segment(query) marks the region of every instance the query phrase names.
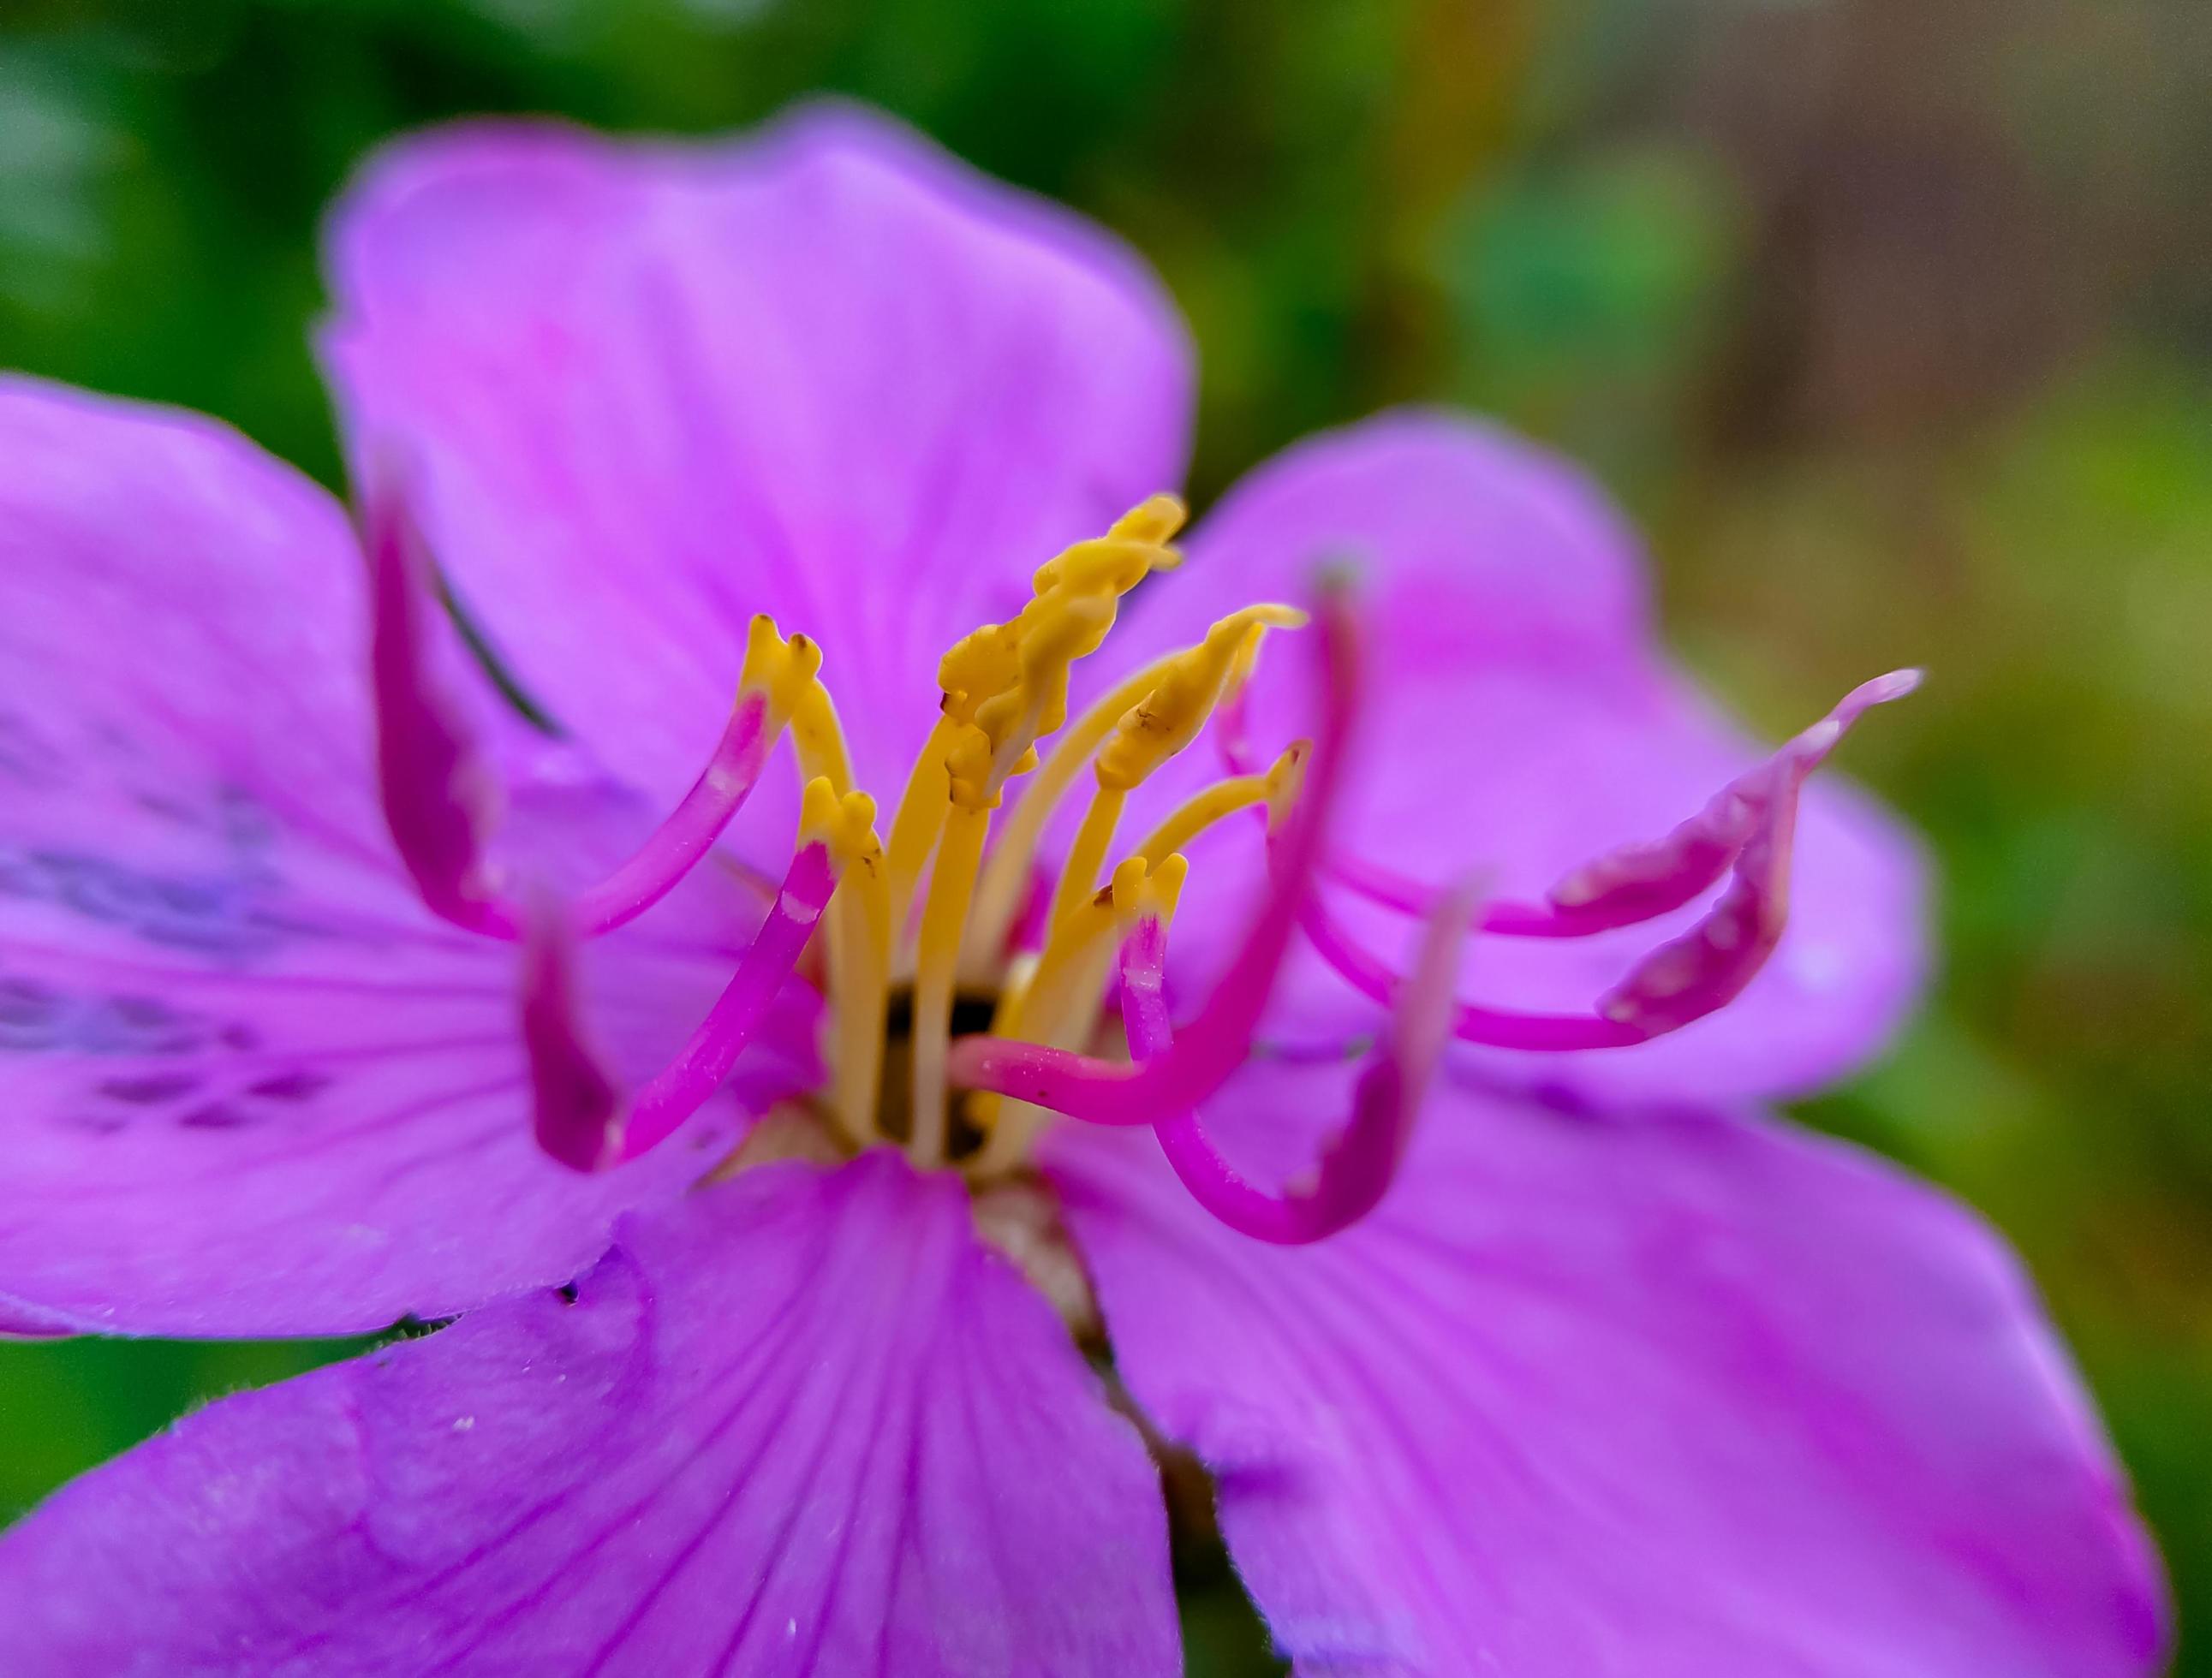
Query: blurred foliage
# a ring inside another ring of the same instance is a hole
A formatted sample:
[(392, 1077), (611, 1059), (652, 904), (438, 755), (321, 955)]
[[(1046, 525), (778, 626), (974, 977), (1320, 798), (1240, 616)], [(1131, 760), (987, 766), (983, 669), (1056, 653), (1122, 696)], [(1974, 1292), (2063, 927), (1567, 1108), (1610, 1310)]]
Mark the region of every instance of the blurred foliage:
[[(1155, 260), (1191, 317), (1206, 358), (1197, 498), (1301, 432), (1401, 399), (1448, 400), (1497, 413), (1595, 464), (1653, 534), (1671, 632), (1692, 663), (1771, 731), (1794, 726), (1870, 669), (1924, 661), (1936, 678), (1906, 718), (1854, 740), (1851, 766), (1921, 825), (1942, 867), (1946, 971), (1927, 1015), (1887, 1064), (1808, 1112), (1960, 1189), (2020, 1244), (2076, 1347), (2164, 1542), (2187, 1620), (2212, 1622), (2212, 9), (2199, 0), (0, 0), (0, 364), (216, 411), (328, 480), (337, 457), (308, 354), (319, 209), (365, 151), (390, 131), (469, 111), (552, 111), (607, 128), (724, 131), (819, 88), (886, 105), (988, 169), (1072, 203), (1116, 227)], [(213, 1390), (275, 1378), (337, 1348), (64, 1345), (0, 1354), (0, 1505), (16, 1508)], [(1225, 1577), (1197, 1565), (1188, 1573), (1194, 1669), (1244, 1671), (1260, 1661)], [(2203, 1639), (2182, 1666), (2212, 1674)]]

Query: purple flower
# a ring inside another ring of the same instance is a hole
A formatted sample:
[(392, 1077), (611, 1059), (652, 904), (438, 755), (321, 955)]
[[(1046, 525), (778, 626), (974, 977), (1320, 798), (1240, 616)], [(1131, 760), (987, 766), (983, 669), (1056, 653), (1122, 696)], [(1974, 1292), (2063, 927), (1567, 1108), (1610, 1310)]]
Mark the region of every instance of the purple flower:
[[(337, 215), (326, 354), (364, 494), (361, 536), (323, 494), (219, 427), (16, 380), (0, 387), (0, 1049), (13, 1113), (0, 1203), (0, 1324), (20, 1333), (331, 1334), (467, 1313), (441, 1331), (209, 1409), (59, 1493), (0, 1543), (12, 1672), (1147, 1672), (1178, 1660), (1164, 1517), (1148, 1454), (1067, 1334), (1095, 1309), (1133, 1408), (1214, 1472), (1230, 1554), (1301, 1671), (1583, 1674), (2142, 1673), (2164, 1643), (2158, 1572), (2090, 1410), (2008, 1257), (1968, 1215), (1876, 1163), (1758, 1115), (1869, 1053), (1908, 1007), (1922, 964), (1917, 856), (1863, 797), (1808, 777), (1885, 681), (1772, 754), (1753, 750), (1653, 651), (1634, 542), (1584, 480), (1510, 438), (1451, 415), (1401, 412), (1311, 441), (1261, 469), (1176, 550), (1190, 354), (1167, 301), (1121, 247), (854, 112), (813, 110), (735, 149), (616, 146), (557, 129), (470, 129), (404, 144), (376, 163)], [(431, 608), (430, 556), (461, 611), (556, 735), (526, 724)]]

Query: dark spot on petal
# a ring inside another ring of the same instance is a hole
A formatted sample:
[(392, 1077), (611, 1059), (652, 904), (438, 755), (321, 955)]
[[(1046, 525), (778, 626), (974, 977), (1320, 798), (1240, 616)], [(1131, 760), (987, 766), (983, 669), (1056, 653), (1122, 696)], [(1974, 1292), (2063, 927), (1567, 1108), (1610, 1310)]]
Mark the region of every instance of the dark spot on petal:
[(297, 1069), (263, 1078), (248, 1086), (246, 1092), (248, 1095), (278, 1102), (301, 1102), (310, 1099), (329, 1087), (331, 1081), (327, 1075), (307, 1069)]
[(131, 1105), (145, 1106), (157, 1105), (173, 1100), (195, 1091), (202, 1081), (196, 1073), (170, 1072), (106, 1079), (95, 1087), (100, 1095)]
[(263, 954), (277, 941), (273, 930), (258, 918), (255, 900), (272, 882), (264, 865), (239, 862), (222, 875), (155, 875), (106, 857), (70, 851), (40, 849), (0, 854), (0, 892), (56, 903), (89, 920), (126, 928), (149, 942), (239, 960)]
[(556, 1291), (564, 1302), (573, 1305), (577, 1302), (579, 1296), (579, 1288), (574, 1282), (562, 1285)]
[(198, 826), (199, 814), (189, 803), (167, 793), (139, 790), (132, 794), (133, 802), (141, 809), (153, 815), (182, 825)]
[(0, 977), (0, 1048), (21, 1051), (50, 1047), (58, 1035), (66, 1010), (65, 999), (49, 986), (33, 979)]
[(276, 827), (270, 817), (252, 795), (236, 786), (226, 785), (218, 789), (216, 796), (222, 829), (232, 845), (245, 851), (266, 848), (276, 839)]
[(66, 1034), (65, 1046), (88, 1053), (155, 1055), (190, 1053), (204, 1048), (208, 1038), (207, 1023), (155, 997), (127, 993), (94, 1001), (75, 1014)]
[(113, 1135), (125, 1129), (129, 1122), (125, 1116), (112, 1112), (86, 1111), (65, 1112), (58, 1121), (66, 1128), (94, 1135)]
[(252, 1117), (245, 1111), (219, 1100), (205, 1103), (184, 1114), (178, 1121), (182, 1127), (204, 1130), (231, 1130), (246, 1127), (254, 1123)]
[(133, 1028), (165, 1027), (174, 1023), (178, 1017), (176, 1010), (160, 998), (134, 995), (116, 995), (109, 1003), (118, 1019)]
[(226, 1048), (242, 1052), (253, 1051), (261, 1045), (262, 1039), (258, 1032), (252, 1026), (242, 1021), (233, 1021), (222, 1027), (217, 1040)]

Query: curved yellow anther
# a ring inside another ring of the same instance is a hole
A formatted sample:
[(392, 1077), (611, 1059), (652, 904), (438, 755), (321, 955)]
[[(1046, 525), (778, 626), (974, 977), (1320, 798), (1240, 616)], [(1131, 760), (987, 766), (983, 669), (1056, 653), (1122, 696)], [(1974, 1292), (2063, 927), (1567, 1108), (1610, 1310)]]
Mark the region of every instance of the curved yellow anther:
[(993, 742), (981, 727), (971, 723), (956, 727), (944, 756), (951, 804), (973, 813), (995, 809), (1001, 801), (1000, 788), (994, 784)]
[(1075, 543), (1038, 569), (1033, 579), (1033, 597), (1011, 622), (979, 628), (956, 643), (940, 660), (939, 675), (947, 715), (981, 731), (988, 755), (981, 758), (964, 734), (952, 743), (950, 763), (952, 801), (970, 810), (994, 808), (1006, 778), (1035, 768), (1034, 742), (1066, 723), (1069, 672), (1074, 662), (1097, 650), (1115, 623), (1120, 599), (1155, 568), (1170, 567), (1180, 557), (1165, 543), (1183, 520), (1182, 503), (1171, 496), (1155, 496), (1123, 517), (1106, 536)]
[(783, 639), (770, 616), (757, 614), (749, 622), (746, 652), (739, 677), (739, 694), (757, 691), (767, 699), (770, 724), (778, 729), (788, 724), (803, 777), (827, 776), (840, 795), (851, 788), (852, 777), (848, 754), (830, 694), (819, 677), (823, 657), (819, 645), (802, 633)]
[[(974, 944), (979, 965), (994, 957), (1004, 943), (1027, 884), (1028, 871), (1048, 821), (1084, 766), (1116, 731), (1132, 709), (1142, 706), (1182, 662), (1227, 642), (1234, 647), (1216, 704), (1233, 695), (1253, 666), (1266, 628), (1298, 627), (1306, 615), (1287, 607), (1261, 603), (1227, 615), (1211, 627), (1203, 642), (1157, 660), (1126, 679), (1091, 706), (1055, 743), (1033, 784), (1002, 828), (978, 890)], [(1078, 846), (1054, 898), (1055, 911), (1088, 893), (1111, 838), (1112, 813), (1095, 810), (1086, 824), (1097, 824), (1089, 839)], [(1076, 865), (1087, 855), (1088, 867)]]
[(823, 843), (841, 868), (856, 862), (879, 862), (882, 853), (873, 829), (877, 807), (872, 796), (859, 791), (839, 792), (832, 777), (819, 774), (803, 787), (799, 829), (801, 844)]
[(1269, 833), (1273, 835), (1290, 815), (1302, 792), (1306, 766), (1312, 752), (1311, 742), (1302, 739), (1292, 742), (1279, 757), (1265, 776)]
[(1146, 870), (1139, 887), (1135, 914), (1155, 914), (1164, 922), (1172, 922), (1190, 868), (1187, 858), (1180, 853), (1171, 853), (1157, 860), (1139, 857), (1129, 860), (1146, 863)]
[[(1126, 513), (1109, 528), (1109, 537), (1132, 540), (1156, 546), (1164, 545), (1182, 529), (1188, 518), (1188, 506), (1179, 496), (1164, 492), (1152, 495)], [(1167, 569), (1180, 562), (1181, 554), (1170, 548), (1170, 559), (1155, 561), (1155, 568)]]
[(805, 634), (795, 634), (787, 640), (781, 635), (772, 618), (764, 614), (755, 615), (748, 624), (747, 647), (739, 677), (739, 693), (759, 692), (767, 698), (771, 716), (779, 721), (790, 718), (800, 705), (810, 686), (815, 686), (823, 659), (820, 647)]
[(1132, 790), (1193, 742), (1225, 693), (1228, 681), (1241, 661), (1248, 671), (1260, 637), (1270, 627), (1297, 627), (1307, 621), (1306, 614), (1288, 606), (1260, 603), (1218, 621), (1199, 644), (1175, 657), (1150, 694), (1121, 718), (1114, 736), (1100, 751), (1094, 769), (1102, 790)]
[(984, 625), (958, 639), (940, 658), (937, 678), (945, 696), (945, 712), (957, 723), (973, 723), (979, 706), (1016, 685), (1020, 676), (1017, 623)]

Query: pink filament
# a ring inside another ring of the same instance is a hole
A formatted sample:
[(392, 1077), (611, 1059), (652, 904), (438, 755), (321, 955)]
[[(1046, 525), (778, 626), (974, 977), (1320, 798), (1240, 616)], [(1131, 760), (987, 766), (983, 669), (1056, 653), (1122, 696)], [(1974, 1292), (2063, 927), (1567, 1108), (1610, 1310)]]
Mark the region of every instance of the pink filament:
[[(1805, 782), (1863, 712), (1913, 690), (1919, 673), (1901, 670), (1865, 683), (1755, 769), (1731, 781), (1697, 815), (1657, 842), (1620, 847), (1565, 879), (1544, 906), (1493, 904), (1471, 924), (1476, 931), (1532, 937), (1583, 936), (1639, 923), (1681, 907), (1733, 869), (1733, 884), (1690, 930), (1644, 958), (1588, 1015), (1537, 1015), (1457, 1003), (1453, 1033), (1462, 1040), (1515, 1050), (1558, 1051), (1628, 1046), (1680, 1028), (1732, 1003), (1760, 972), (1786, 927), (1790, 863), (1799, 797)], [(1378, 1001), (1387, 1000), (1397, 981), (1387, 965), (1359, 946), (1315, 899), (1303, 906), (1300, 920), (1318, 953), (1356, 989)], [(1334, 863), (1336, 877), (1374, 900), (1407, 910), (1428, 908), (1432, 897), (1416, 883), (1368, 863)]]
[[(1652, 1032), (1594, 1015), (1530, 1014), (1454, 1002), (1450, 1012), (1450, 1034), (1460, 1040), (1498, 1047), (1552, 1052), (1629, 1046), (1649, 1039)], [(1403, 981), (1384, 962), (1353, 940), (1316, 898), (1301, 906), (1300, 924), (1318, 954), (1356, 990), (1379, 1003), (1388, 1004)]]
[[(1451, 984), (1462, 930), (1473, 908), (1471, 892), (1447, 894), (1432, 915), (1413, 978), (1401, 991), (1388, 1028), (1355, 1083), (1351, 1117), (1324, 1147), (1310, 1185), (1274, 1194), (1251, 1184), (1218, 1153), (1194, 1109), (1160, 1122), (1156, 1133), (1172, 1168), (1201, 1207), (1249, 1237), (1280, 1245), (1306, 1244), (1326, 1239), (1363, 1218), (1382, 1201), (1402, 1160), (1421, 1100), (1449, 1033)], [(1170, 1051), (1173, 1036), (1163, 992), (1164, 930), (1157, 919), (1147, 919), (1124, 947), (1121, 972), (1123, 1017), (1133, 1057), (1148, 1062)]]
[(526, 919), (521, 970), (523, 1033), (532, 1089), (534, 1135), (541, 1149), (557, 1161), (582, 1172), (597, 1172), (615, 1163), (618, 1136), (614, 1123), (619, 1096), (598, 1054), (585, 1040), (575, 997), (574, 940), (567, 919), (550, 901), (540, 900)]
[[(1787, 775), (1791, 783), (1780, 794), (1790, 799), (1866, 710), (1910, 694), (1920, 682), (1918, 670), (1891, 672), (1853, 688), (1822, 719), (1789, 741), (1759, 766), (1728, 784), (1699, 811), (1659, 840), (1626, 845), (1580, 867), (1555, 884), (1543, 904), (1492, 903), (1485, 909), (1474, 929), (1492, 935), (1534, 938), (1583, 937), (1647, 921), (1682, 907), (1720, 880), (1763, 825), (1764, 808)], [(1364, 858), (1331, 860), (1328, 871), (1351, 889), (1383, 906), (1412, 914), (1426, 914), (1436, 895), (1421, 883)]]
[[(461, 711), (433, 669), (429, 560), (402, 499), (388, 477), (372, 483), (364, 518), (373, 596), (372, 686), (377, 720), (379, 785), (388, 827), (423, 903), (440, 917), (470, 931), (508, 941), (523, 937), (529, 917), (520, 904), (496, 889), (481, 852), (497, 801), (495, 779), (483, 760)], [(572, 904), (573, 926), (580, 936), (596, 936), (624, 926), (662, 900), (705, 856), (757, 784), (775, 739), (764, 694), (742, 694), (702, 772), (677, 807), (632, 855)]]
[(497, 784), (478, 754), (459, 707), (432, 666), (428, 555), (387, 472), (372, 482), (363, 512), (363, 541), (370, 571), (372, 606), (371, 684), (377, 724), (377, 763), (381, 803), (394, 843), (425, 905), (440, 917), (471, 931), (508, 938), (518, 935), (520, 920), (496, 899), (482, 866), (479, 844), (495, 814)]
[(577, 899), (574, 906), (580, 930), (586, 936), (599, 936), (625, 925), (659, 901), (703, 859), (758, 782), (774, 742), (765, 694), (750, 691), (739, 696), (705, 769), (676, 808), (631, 856)]
[(793, 968), (835, 889), (837, 875), (827, 846), (817, 842), (803, 847), (795, 856), (768, 917), (704, 1021), (670, 1064), (642, 1087), (632, 1105), (619, 1156), (625, 1160), (637, 1157), (665, 1138), (706, 1101), (726, 1079)]
[(1202, 1103), (1243, 1063), (1291, 940), (1299, 904), (1310, 892), (1341, 779), (1344, 758), (1358, 702), (1359, 659), (1355, 625), (1340, 584), (1327, 583), (1316, 607), (1326, 694), (1316, 745), (1302, 795), (1276, 843), (1269, 891), (1235, 960), (1197, 1018), (1158, 1057), (1136, 1067), (1037, 1045), (988, 1037), (964, 1037), (952, 1044), (947, 1066), (952, 1080), (1098, 1123), (1153, 1123)]
[(837, 873), (827, 845), (815, 842), (797, 852), (766, 919), (715, 1003), (676, 1057), (626, 1102), (586, 1042), (574, 997), (571, 918), (544, 909), (532, 913), (526, 923), (522, 1018), (536, 1108), (535, 1128), (539, 1144), (550, 1157), (581, 1171), (599, 1171), (640, 1156), (671, 1135), (706, 1102), (727, 1078), (791, 973), (836, 886)]

